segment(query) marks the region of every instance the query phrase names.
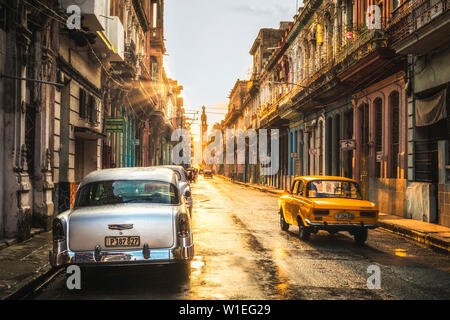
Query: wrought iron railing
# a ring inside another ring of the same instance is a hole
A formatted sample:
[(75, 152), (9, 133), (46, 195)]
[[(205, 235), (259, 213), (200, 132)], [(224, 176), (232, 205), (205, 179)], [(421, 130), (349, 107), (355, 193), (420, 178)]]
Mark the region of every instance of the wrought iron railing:
[(389, 34), (391, 35), (392, 43), (394, 44), (400, 41), (448, 11), (450, 6), (450, 0), (411, 0), (406, 2), (393, 13), (393, 16), (389, 26)]

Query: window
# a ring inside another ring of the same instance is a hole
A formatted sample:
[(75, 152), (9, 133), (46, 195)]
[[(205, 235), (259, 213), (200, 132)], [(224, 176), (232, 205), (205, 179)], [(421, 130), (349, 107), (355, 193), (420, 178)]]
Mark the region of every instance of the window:
[(299, 185), (299, 181), (295, 181), (292, 188), (292, 194), (297, 194)]
[(158, 80), (158, 63), (154, 62), (152, 62), (152, 80), (155, 84)]
[(389, 96), (390, 109), (391, 111), (391, 116), (390, 118), (392, 122), (391, 129), (391, 139), (392, 143), (391, 148), (391, 167), (390, 174), (389, 178), (398, 178), (398, 165), (399, 143), (399, 93), (396, 91)]
[(153, 11), (152, 22), (152, 26), (153, 28), (157, 28), (159, 26), (157, 25), (158, 19), (158, 5), (155, 1), (155, 3), (153, 3)]
[(303, 196), (303, 182), (299, 181), (297, 192), (295, 194), (299, 196)]
[(97, 118), (97, 110), (96, 101), (94, 97), (95, 96), (90, 95), (89, 98), (88, 102), (89, 122), (93, 124), (97, 123), (98, 119)]
[(80, 118), (85, 119), (87, 118), (87, 107), (86, 103), (87, 95), (86, 91), (84, 89), (80, 88), (79, 93), (79, 114)]
[(77, 195), (75, 207), (77, 208), (81, 207), (98, 206), (131, 203), (146, 203), (171, 204), (179, 204), (179, 195), (176, 187), (169, 183), (154, 181), (102, 181), (89, 184), (81, 188)]
[(375, 153), (376, 151), (375, 158), (375, 177), (380, 179), (381, 175), (381, 159), (377, 159), (377, 154), (378, 154), (383, 151), (382, 150), (382, 108), (383, 106), (381, 98), (377, 98), (374, 102), (376, 122), (375, 135)]
[(307, 197), (312, 198), (341, 198), (362, 200), (360, 189), (358, 184), (350, 181), (339, 181), (319, 180), (308, 183), (306, 193), (307, 191)]
[(79, 101), (79, 114), (80, 118), (88, 121), (92, 124), (96, 124), (98, 121), (98, 116), (97, 103), (95, 97), (92, 95), (88, 95), (86, 91), (84, 89), (80, 88)]

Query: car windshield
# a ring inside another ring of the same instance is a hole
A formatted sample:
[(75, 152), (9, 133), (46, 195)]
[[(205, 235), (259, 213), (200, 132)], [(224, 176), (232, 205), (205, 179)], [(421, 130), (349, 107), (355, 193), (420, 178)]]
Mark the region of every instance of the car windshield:
[(83, 187), (78, 191), (76, 200), (75, 207), (83, 207), (109, 205), (124, 203), (143, 203), (166, 204), (179, 204), (179, 195), (176, 187), (169, 183), (154, 181), (102, 181), (89, 184)]
[(307, 197), (312, 198), (341, 198), (356, 199), (360, 200), (362, 199), (359, 186), (358, 184), (353, 182), (347, 181), (335, 181), (319, 180), (317, 181), (313, 181), (308, 183), (307, 188)]

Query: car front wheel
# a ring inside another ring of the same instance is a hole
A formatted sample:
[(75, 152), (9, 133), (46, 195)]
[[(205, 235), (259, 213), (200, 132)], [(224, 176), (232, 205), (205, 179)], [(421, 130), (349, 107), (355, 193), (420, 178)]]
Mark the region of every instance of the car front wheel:
[(280, 211), (280, 226), (282, 231), (288, 231), (289, 228), (289, 224), (285, 222), (283, 211)]
[(368, 230), (367, 228), (363, 228), (360, 230), (356, 231), (354, 235), (355, 243), (359, 245), (363, 245), (366, 241), (368, 237)]

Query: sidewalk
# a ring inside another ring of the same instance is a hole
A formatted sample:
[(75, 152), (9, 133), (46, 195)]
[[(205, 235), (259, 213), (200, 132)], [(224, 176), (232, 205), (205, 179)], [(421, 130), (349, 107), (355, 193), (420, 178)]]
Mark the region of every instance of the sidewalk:
[(42, 233), (38, 230), (33, 230), (33, 238), (21, 243), (11, 240), (9, 241), (10, 245), (5, 248), (4, 241), (0, 239), (0, 244), (4, 244), (0, 248), (0, 300), (21, 298), (26, 293), (32, 290), (54, 271), (49, 264), (48, 252), (51, 248), (52, 244), (52, 236), (51, 232)]
[[(450, 252), (450, 228), (443, 226), (420, 221), (398, 217), (398, 216), (391, 215), (384, 213), (380, 213), (379, 218), (379, 226), (384, 229), (393, 233), (409, 238), (418, 242), (440, 250), (446, 252)], [(218, 177), (231, 182), (254, 189), (276, 195), (281, 195), (284, 191), (274, 188), (247, 183), (237, 181), (233, 181), (229, 178), (221, 175), (217, 175)]]

